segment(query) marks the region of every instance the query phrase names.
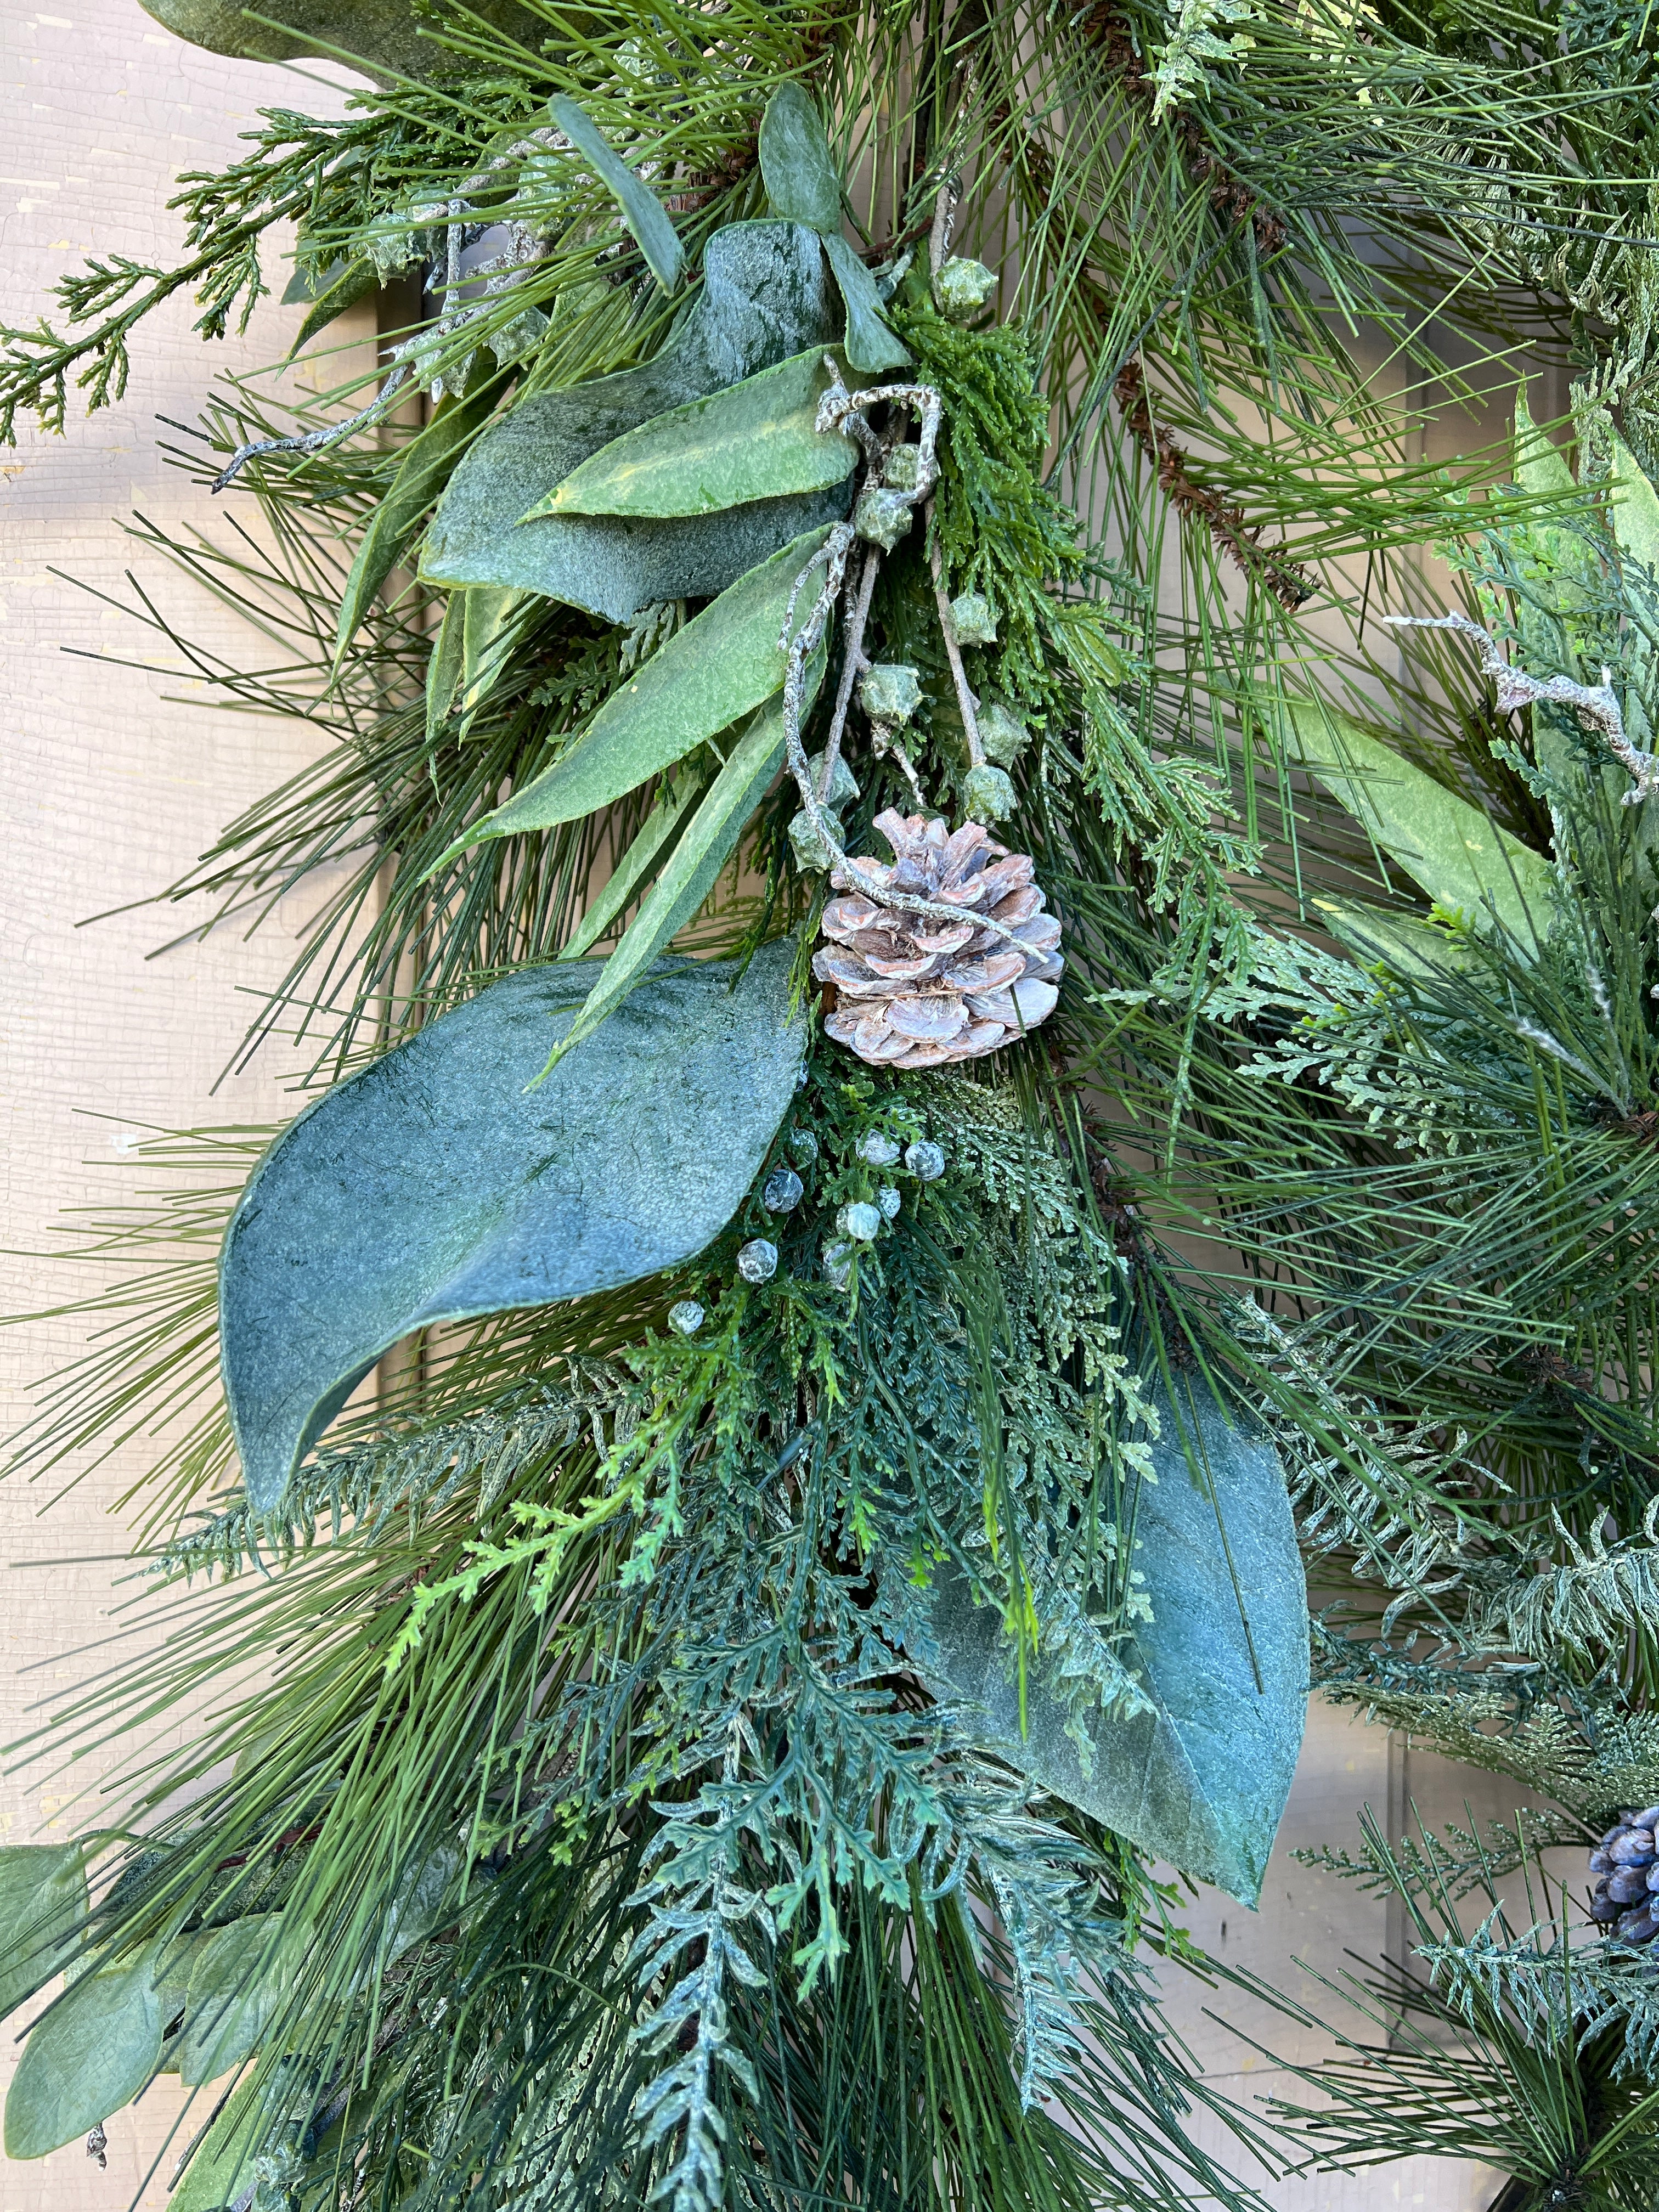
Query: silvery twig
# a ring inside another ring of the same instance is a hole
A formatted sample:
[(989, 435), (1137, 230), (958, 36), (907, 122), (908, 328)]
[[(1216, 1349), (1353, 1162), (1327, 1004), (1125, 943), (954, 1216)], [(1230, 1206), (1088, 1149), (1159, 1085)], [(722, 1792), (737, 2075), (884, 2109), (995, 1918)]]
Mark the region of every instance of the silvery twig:
[(1563, 676), (1541, 680), (1509, 665), (1487, 631), (1468, 617), (1455, 613), (1436, 617), (1390, 615), (1382, 619), (1392, 626), (1437, 628), (1467, 635), (1478, 644), (1482, 670), (1495, 681), (1498, 709), (1506, 713), (1528, 705), (1550, 704), (1571, 708), (1583, 726), (1599, 734), (1607, 748), (1633, 779), (1633, 788), (1624, 793), (1624, 805), (1635, 805), (1659, 791), (1659, 759), (1634, 744), (1626, 732), (1618, 702), (1611, 686), (1612, 671), (1604, 665), (1601, 684), (1589, 687)]
[(216, 494), (230, 485), (247, 461), (275, 453), (295, 452), (308, 455), (328, 448), (353, 433), (378, 421), (413, 372), (407, 362), (403, 362), (392, 372), (378, 397), (360, 412), (341, 422), (299, 435), (250, 441), (237, 447), (226, 468), (211, 481), (210, 490)]

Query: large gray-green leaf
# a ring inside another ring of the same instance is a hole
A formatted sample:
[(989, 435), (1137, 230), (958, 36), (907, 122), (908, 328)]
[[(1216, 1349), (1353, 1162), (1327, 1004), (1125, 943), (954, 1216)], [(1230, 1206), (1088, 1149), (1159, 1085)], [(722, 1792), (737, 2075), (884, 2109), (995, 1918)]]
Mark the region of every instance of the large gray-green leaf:
[(630, 902), (663, 852), (671, 846), (706, 787), (706, 775), (687, 772), (660, 797), (605, 884), (591, 902), (573, 935), (557, 956), (561, 961), (574, 960), (587, 952)]
[(264, 2085), (255, 2079), (245, 2079), (210, 2123), (175, 2191), (166, 2200), (167, 2212), (228, 2212), (248, 2194), (254, 2179), (253, 2161), (261, 2129)]
[(85, 2134), (131, 2100), (150, 2079), (161, 2053), (163, 2030), (162, 2003), (152, 1983), (153, 1959), (147, 1951), (122, 1964), (81, 1976), (31, 2031), (6, 2098), (3, 2148), (10, 2159), (36, 2159)]
[[(596, 1029), (635, 988), (652, 961), (696, 916), (713, 889), (744, 831), (782, 764), (786, 746), (781, 696), (762, 708), (738, 741), (683, 834), (617, 949), (605, 963), (600, 975), (560, 1048), (562, 1054)], [(811, 689), (815, 691), (823, 666), (819, 659)]]
[(1613, 440), (1611, 521), (1621, 556), (1643, 564), (1659, 576), (1659, 493), (1626, 444), (1615, 435)]
[(18, 1846), (0, 1850), (0, 2019), (6, 2015), (64, 1963), (64, 1943), (86, 1917), (88, 1897), (82, 1853), (78, 1844), (62, 1846)]
[[(404, 76), (423, 79), (455, 75), (469, 66), (465, 59), (417, 33), (420, 21), (407, 0), (249, 0), (253, 13), (270, 20), (257, 22), (234, 0), (140, 0), (147, 13), (182, 39), (212, 52), (238, 58), (283, 61), (323, 54), (343, 55), (361, 64), (368, 75), (385, 83)], [(471, 12), (536, 52), (546, 33), (546, 23), (515, 0), (468, 0)]]
[(1291, 700), (1285, 715), (1294, 754), (1413, 878), (1433, 902), (1449, 911), (1461, 912), (1471, 927), (1488, 926), (1489, 911), (1522, 945), (1535, 941), (1547, 927), (1553, 892), (1552, 865), (1338, 710), (1316, 701)]
[(635, 426), (839, 336), (838, 319), (817, 234), (790, 222), (764, 222), (727, 225), (708, 242), (702, 289), (663, 351), (643, 366), (556, 392), (531, 394), (477, 438), (452, 477), (425, 539), (422, 571), (428, 580), (452, 586), (478, 583), (519, 586), (578, 605), (612, 623), (629, 621), (641, 606), (663, 600), (714, 595), (793, 537), (843, 517), (850, 493), (844, 483), (719, 514), (664, 519), (554, 514), (526, 523), (520, 519), (591, 455)]
[(757, 1171), (793, 1094), (805, 1029), (789, 1015), (790, 944), (763, 947), (737, 985), (732, 964), (665, 961), (597, 1033), (531, 1089), (601, 972), (599, 962), (526, 969), (502, 979), (318, 1100), (271, 1148), (251, 1180), (228, 1229), (222, 1257), (220, 1302), (224, 1379), (250, 1499), (261, 1512), (276, 1505), (301, 1459), (379, 1357), (406, 1334), (426, 1325), (581, 1297), (654, 1275), (698, 1253), (724, 1228)]
[(1027, 1682), (1027, 1731), (1021, 1735), (1019, 1693), (998, 1607), (976, 1607), (961, 1575), (940, 1579), (915, 1653), (944, 1688), (983, 1709), (985, 1744), (1048, 1789), (1191, 1875), (1215, 1882), (1249, 1904), (1255, 1901), (1297, 1759), (1310, 1680), (1306, 1592), (1282, 1468), (1271, 1444), (1237, 1426), (1198, 1382), (1175, 1404), (1158, 1394), (1163, 1434), (1152, 1451), (1158, 1481), (1139, 1484), (1133, 1509), (1136, 1563), (1154, 1619), (1138, 1626), (1126, 1656), (1156, 1710), (1129, 1715), (1105, 1711), (1090, 1723), (1091, 1771), (1066, 1728), (1070, 1705), (1047, 1681), (1040, 1653)]
[(841, 176), (817, 108), (803, 88), (793, 82), (781, 85), (769, 100), (763, 117), (758, 148), (763, 179), (775, 213), (823, 233), (839, 230), (842, 216)]
[(678, 286), (684, 270), (684, 252), (671, 219), (654, 193), (618, 156), (585, 110), (568, 95), (556, 94), (548, 102), (552, 118), (588, 162), (617, 202), (624, 219), (658, 282), (671, 293)]
[[(480, 840), (549, 828), (607, 806), (749, 714), (782, 687), (786, 659), (778, 642), (793, 582), (823, 539), (814, 532), (787, 545), (738, 581), (672, 637), (599, 712), (585, 731), (550, 769), (474, 826), (433, 865), (436, 870)], [(802, 593), (795, 622), (805, 621), (811, 592)]]
[(817, 405), (830, 381), (823, 348), (815, 348), (709, 397), (690, 403), (623, 434), (581, 465), (524, 518), (557, 514), (675, 516), (709, 514), (755, 501), (827, 489), (851, 476), (858, 459), (856, 447), (839, 432), (819, 434), (815, 427)]
[(337, 668), (374, 595), (399, 560), (416, 525), (442, 489), (466, 445), (492, 413), (509, 379), (501, 373), (481, 379), (477, 388), (459, 398), (447, 396), (439, 403), (431, 420), (404, 448), (395, 475), (362, 541), (345, 586), (337, 627), (333, 665)]

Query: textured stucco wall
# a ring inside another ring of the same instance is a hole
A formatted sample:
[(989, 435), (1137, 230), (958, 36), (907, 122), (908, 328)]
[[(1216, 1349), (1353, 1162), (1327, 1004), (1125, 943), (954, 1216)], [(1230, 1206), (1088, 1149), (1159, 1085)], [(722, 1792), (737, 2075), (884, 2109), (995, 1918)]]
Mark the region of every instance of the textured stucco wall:
[[(226, 520), (155, 450), (156, 414), (191, 421), (217, 369), (254, 369), (283, 353), (295, 313), (265, 303), (244, 338), (204, 349), (182, 301), (138, 332), (126, 398), (90, 421), (72, 409), (66, 438), (24, 437), (1, 461), (0, 646), (6, 832), (0, 878), (3, 1008), (4, 1310), (27, 1310), (85, 1293), (101, 1279), (84, 1264), (36, 1259), (64, 1210), (128, 1196), (135, 1183), (129, 1146), (140, 1127), (267, 1121), (283, 1110), (280, 1054), (209, 1096), (255, 993), (286, 965), (305, 902), (251, 941), (231, 931), (147, 961), (182, 917), (144, 908), (79, 930), (83, 916), (150, 895), (185, 868), (234, 811), (301, 763), (296, 728), (201, 704), (198, 685), (66, 654), (174, 657), (53, 570), (116, 593), (129, 564), (180, 614), (186, 632), (234, 648), (237, 625), (120, 535), (127, 512), (222, 531)], [(0, 320), (32, 321), (53, 277), (91, 251), (167, 262), (178, 247), (177, 220), (164, 207), (178, 170), (222, 163), (262, 102), (301, 105), (330, 97), (282, 70), (231, 63), (180, 46), (126, 0), (58, 0), (66, 14), (30, 14), (4, 0), (4, 114), (0, 118)], [(1302, 1842), (1352, 1842), (1362, 1802), (1401, 1816), (1408, 1790), (1438, 1820), (1459, 1814), (1468, 1778), (1390, 1748), (1384, 1735), (1316, 1707), (1296, 1792), (1260, 1914), (1205, 1895), (1188, 1916), (1194, 1936), (1308, 1992), (1291, 1957), (1336, 1972), (1348, 1950), (1375, 1955), (1389, 1936), (1383, 1909), (1289, 1858)], [(37, 1705), (112, 1665), (117, 1608), (121, 1493), (147, 1462), (139, 1440), (46, 1511), (54, 1484), (0, 1486), (0, 1741), (33, 1726)], [(75, 2146), (29, 2166), (0, 2164), (0, 2212), (62, 2212), (165, 2203), (164, 2176), (144, 2179), (178, 2114), (179, 2092), (164, 2082), (111, 2124), (108, 2171), (100, 2173)], [(1484, 2172), (1419, 2160), (1368, 2177), (1312, 2179), (1268, 2191), (1286, 2212), (1405, 2206), (1474, 2212), (1492, 2187)], [(47, 1838), (115, 1755), (111, 1748), (61, 1772), (16, 1768), (0, 1778), (0, 1835), (11, 1843)], [(1188, 1985), (1171, 1986), (1171, 2004), (1204, 2065), (1240, 2095), (1278, 2086), (1267, 2064), (1206, 2015), (1206, 2006), (1249, 2026), (1235, 2002)], [(70, 1315), (0, 1334), (0, 1382), (8, 1429), (27, 1416), (29, 1382), (82, 1348), (82, 1324)], [(1269, 2031), (1279, 2050), (1309, 2047)]]

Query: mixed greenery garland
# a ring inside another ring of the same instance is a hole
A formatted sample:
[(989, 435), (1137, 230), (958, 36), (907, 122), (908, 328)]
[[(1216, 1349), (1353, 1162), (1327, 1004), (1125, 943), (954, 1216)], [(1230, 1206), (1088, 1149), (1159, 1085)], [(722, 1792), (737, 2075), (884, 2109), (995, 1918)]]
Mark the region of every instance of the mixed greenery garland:
[[(176, 893), (256, 908), (326, 867), (337, 884), (246, 1047), (297, 1038), (318, 1096), (288, 1127), (158, 1139), (173, 1188), (100, 1231), (122, 1272), (96, 1352), (48, 1384), (19, 1465), (79, 1461), (198, 1402), (143, 1493), (159, 1640), (51, 1724), (104, 1737), (191, 1692), (205, 1715), (190, 1750), (134, 1776), (124, 1826), (0, 1853), (3, 2004), (37, 2002), (4, 2121), (9, 2155), (34, 2157), (103, 2125), (163, 2070), (201, 2092), (171, 2153), (179, 2207), (1066, 2205), (1257, 2201), (1199, 2145), (1200, 2107), (1270, 2172), (1437, 2149), (1504, 2166), (1507, 2204), (1647, 2206), (1659, 2177), (1649, 1869), (1658, 1858), (1654, 1345), (1659, 564), (1650, 27), (1581, 8), (1146, 7), (404, 5), (404, 0), (155, 1), (161, 21), (220, 52), (350, 58), (372, 80), (339, 121), (268, 114), (244, 163), (185, 182), (180, 266), (97, 265), (59, 288), (69, 329), (7, 332), (0, 428), (119, 395), (134, 325), (183, 287), (215, 337), (262, 296), (275, 226), (294, 222), (301, 349), (399, 276), (420, 295), (374, 377), (296, 421), (235, 385), (205, 415), (202, 484), (258, 502), (260, 532), (159, 549), (293, 642), (285, 667), (213, 672), (231, 696), (332, 732), (314, 766), (238, 820)], [(1332, 1991), (1368, 2020), (1267, 2128), (1195, 2078), (1158, 2012), (1149, 1956), (1206, 1973), (1158, 1866), (1255, 1898), (1296, 1759), (1309, 1682), (1517, 1786), (1512, 1821), (1326, 1856), (1407, 1905), (1415, 1968)], [(1511, 444), (1452, 471), (1410, 463), (1364, 343), (1465, 403), (1449, 339), (1499, 367), (1552, 353), (1573, 369), (1572, 467), (1517, 397)], [(1588, 1919), (1536, 1854), (1600, 1838)], [(1449, 616), (1407, 558), (1433, 539), (1464, 605)]]

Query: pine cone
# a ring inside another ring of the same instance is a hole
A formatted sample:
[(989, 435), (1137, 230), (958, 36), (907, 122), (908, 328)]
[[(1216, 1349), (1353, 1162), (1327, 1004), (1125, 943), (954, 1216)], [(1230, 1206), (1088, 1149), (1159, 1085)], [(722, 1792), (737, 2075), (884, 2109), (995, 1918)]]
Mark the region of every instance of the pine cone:
[(1659, 1804), (1638, 1811), (1624, 1813), (1589, 1856), (1589, 1871), (1601, 1876), (1589, 1903), (1590, 1917), (1625, 1942), (1646, 1943), (1659, 1931), (1659, 1850), (1656, 1850), (1656, 1829), (1659, 1829)]
[[(944, 820), (902, 816), (889, 809), (874, 823), (895, 851), (891, 867), (868, 858), (860, 860), (860, 873), (890, 889), (965, 910), (959, 923), (885, 906), (859, 891), (839, 870), (831, 880), (846, 895), (830, 901), (821, 919), (824, 939), (812, 961), (815, 976), (835, 986), (838, 1002), (824, 1024), (829, 1035), (871, 1063), (915, 1069), (980, 1056), (1024, 1034), (1053, 1011), (1062, 968), (1058, 920), (1045, 913), (1031, 859), (994, 843), (983, 826), (971, 820), (949, 836)], [(971, 908), (1013, 929), (1017, 941), (980, 926)]]

